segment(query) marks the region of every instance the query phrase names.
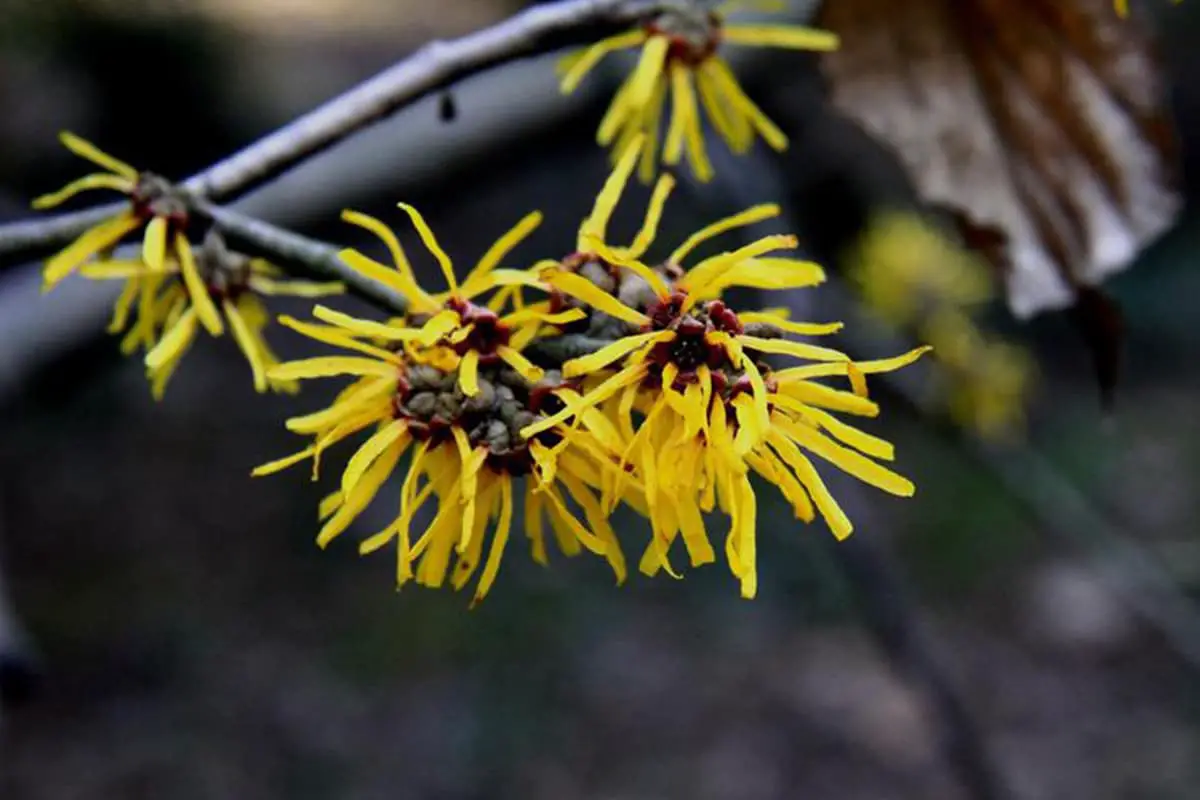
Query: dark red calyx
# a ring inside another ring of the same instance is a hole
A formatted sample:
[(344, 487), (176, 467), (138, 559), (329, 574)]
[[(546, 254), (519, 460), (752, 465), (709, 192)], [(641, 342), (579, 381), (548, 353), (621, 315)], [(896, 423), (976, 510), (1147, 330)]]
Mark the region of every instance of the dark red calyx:
[(557, 390), (565, 388), (578, 391), (580, 387), (580, 382), (577, 378), (554, 382), (545, 380), (533, 385), (530, 389), (527, 405), (528, 410), (533, 413), (551, 416), (562, 410), (565, 406), (562, 400), (554, 394)]
[(676, 289), (664, 297), (660, 297), (647, 308), (647, 316), (651, 319), (647, 326), (651, 330), (665, 330), (673, 328), (681, 318), (687, 297), (686, 293)]
[(144, 221), (157, 217), (167, 220), (169, 228), (169, 235), (184, 232), (189, 221), (189, 214), (186, 204), (173, 185), (165, 179), (152, 173), (143, 172), (139, 176), (138, 180), (129, 196), (134, 214)]
[(455, 352), (461, 356), (473, 350), (479, 353), (482, 363), (489, 363), (498, 359), (497, 352), (499, 348), (508, 344), (511, 338), (511, 329), (503, 323), (494, 311), (453, 297), (445, 306), (459, 314), (462, 327), (472, 326), (472, 330), (466, 338), (454, 345)]
[(660, 35), (668, 38), (667, 59), (677, 61), (692, 67), (698, 66), (714, 54), (721, 41), (721, 19), (716, 13), (710, 12), (704, 16), (694, 18), (677, 13), (665, 14), (645, 24), (645, 29), (651, 36)]
[(724, 302), (719, 300), (712, 300), (705, 305), (705, 310), (715, 330), (726, 332), (736, 336), (744, 333), (744, 328), (737, 314), (726, 306)]

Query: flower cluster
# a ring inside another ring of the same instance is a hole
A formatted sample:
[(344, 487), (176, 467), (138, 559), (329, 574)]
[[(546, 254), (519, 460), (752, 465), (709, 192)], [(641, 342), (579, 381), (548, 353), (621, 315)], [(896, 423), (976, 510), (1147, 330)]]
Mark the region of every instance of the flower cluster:
[[(303, 380), (349, 379), (331, 404), (285, 422), (308, 446), (252, 470), (257, 477), (308, 462), (315, 481), (327, 451), (347, 441), (358, 443), (318, 510), (320, 547), (343, 535), (399, 473), (387, 524), (359, 544), (362, 554), (395, 548), (397, 585), (473, 587), (476, 603), (491, 591), (515, 527), (522, 527), (534, 561), (548, 563), (550, 538), (567, 557), (588, 552), (605, 560), (620, 584), (629, 569), (610, 516), (622, 504), (649, 520), (637, 567), (643, 574), (678, 573), (680, 550), (693, 568), (724, 558), (747, 599), (758, 592), (757, 480), (775, 486), (802, 521), (822, 519), (839, 539), (854, 527), (817, 469), (821, 462), (896, 496), (912, 496), (914, 485), (887, 465), (895, 456), (892, 444), (844, 420), (845, 415), (872, 418), (881, 410), (868, 393), (868, 375), (906, 367), (930, 348), (922, 347), (886, 360), (856, 361), (834, 347), (808, 340), (838, 333), (841, 323), (792, 321), (786, 311), (735, 308), (728, 290), (757, 292), (815, 286), (826, 277), (818, 265), (791, 256), (796, 237), (771, 233), (701, 258), (717, 239), (779, 215), (778, 205), (760, 204), (696, 230), (660, 261), (648, 259), (675, 179), (657, 168), (687, 160), (699, 180), (712, 178), (701, 111), (734, 153), (745, 153), (759, 137), (780, 151), (788, 139), (745, 94), (718, 50), (726, 43), (825, 51), (838, 46), (834, 35), (797, 26), (727, 24), (726, 13), (739, 9), (780, 10), (772, 0), (733, 0), (716, 6), (687, 0), (666, 7), (636, 30), (600, 42), (565, 62), (561, 88), (571, 92), (606, 54), (640, 47), (639, 63), (620, 89), (600, 126), (598, 140), (612, 149), (614, 167), (567, 255), (520, 268), (504, 264), (543, 219), (536, 211), (516, 222), (462, 276), (421, 214), (407, 203), (398, 206), (445, 279), (443, 291), (423, 288), (395, 232), (379, 219), (348, 210), (342, 219), (377, 237), (391, 264), (349, 247), (339, 253), (342, 267), (404, 299), (392, 318), (368, 319), (316, 304), (310, 320), (280, 315), (278, 324), (338, 352), (280, 363), (262, 335), (271, 319), (261, 297), (282, 294), (311, 298), (340, 293), (343, 286), (286, 279), (274, 266), (235, 252), (193, 212), (205, 208), (172, 182), (120, 162), (68, 133), (64, 145), (103, 169), (34, 202), (37, 208), (53, 207), (88, 189), (116, 190), (128, 203), (46, 262), (47, 290), (76, 272), (88, 279), (125, 281), (110, 326), (127, 354), (141, 349), (154, 396), (158, 397), (202, 328), (215, 337), (229, 330), (249, 362), (256, 390), (295, 391)], [(609, 220), (634, 172), (654, 187), (640, 228), (627, 246), (610, 243)], [(117, 246), (138, 232), (142, 242), (132, 258)], [(885, 267), (903, 279), (910, 274), (880, 255)], [(723, 548), (709, 537), (715, 525), (724, 530)], [(949, 355), (975, 364), (977, 351)], [(868, 276), (869, 287), (893, 285)]]
[[(615, 432), (601, 414), (585, 414), (582, 426), (544, 425), (536, 436), (520, 433), (577, 400), (569, 382), (532, 364), (520, 351), (543, 327), (569, 323), (585, 317), (581, 309), (552, 310), (550, 300), (527, 305), (511, 290), (497, 291), (496, 266), (541, 221), (538, 213), (527, 216), (489, 249), (460, 284), (452, 264), (419, 212), (401, 204), (446, 277), (448, 291), (432, 295), (420, 287), (396, 235), (379, 220), (351, 211), (344, 218), (377, 234), (395, 262), (390, 268), (350, 248), (341, 257), (356, 269), (401, 291), (411, 304), (405, 317), (382, 322), (359, 319), (318, 305), (313, 312), (320, 325), (282, 316), (281, 323), (312, 339), (354, 353), (283, 363), (268, 372), (277, 381), (349, 375), (357, 379), (327, 408), (287, 421), (288, 429), (314, 439), (306, 449), (255, 469), (262, 476), (311, 459), (315, 479), (324, 449), (366, 428), (374, 431), (347, 462), (338, 490), (321, 503), (318, 542), (323, 547), (344, 531), (375, 497), (404, 454), (411, 452), (394, 521), (360, 545), (364, 554), (396, 542), (398, 585), (412, 581), (435, 588), (447, 581), (461, 589), (483, 565), (474, 596), (482, 600), (494, 582), (512, 525), (517, 481), (524, 478), (524, 520), (535, 560), (547, 560), (544, 525), (547, 520), (560, 549), (571, 556), (585, 548), (608, 559), (619, 582), (625, 579), (625, 565), (618, 541), (600, 506), (599, 490), (618, 463)], [(438, 507), (431, 523), (414, 541), (411, 532), (414, 516), (430, 501)], [(484, 561), (488, 527), (494, 528)], [(584, 524), (567, 499), (583, 511)], [(508, 304), (520, 306), (501, 315)]]
[[(412, 303), (405, 318), (370, 322), (317, 306), (317, 324), (284, 318), (282, 323), (313, 339), (355, 353), (280, 364), (267, 373), (282, 380), (352, 375), (356, 380), (328, 407), (288, 421), (289, 429), (314, 439), (305, 450), (257, 468), (259, 476), (311, 459), (315, 474), (324, 449), (362, 430), (373, 431), (346, 464), (339, 488), (322, 503), (319, 544), (331, 542), (372, 501), (407, 451), (412, 453), (393, 522), (360, 545), (365, 553), (396, 542), (398, 583), (464, 586), (483, 564), (474, 597), (482, 599), (494, 581), (514, 518), (514, 481), (524, 479), (525, 528), (536, 560), (546, 560), (542, 523), (547, 517), (563, 552), (589, 551), (606, 557), (619, 581), (626, 575), (621, 546), (607, 518), (621, 502), (650, 519), (651, 536), (639, 563), (642, 573), (672, 572), (670, 548), (680, 538), (693, 567), (716, 560), (704, 516), (718, 510), (730, 519), (723, 552), (746, 598), (757, 589), (756, 500), (750, 477), (753, 472), (778, 487), (800, 520), (821, 516), (840, 539), (852, 531), (851, 523), (818, 473), (813, 456), (894, 495), (911, 496), (914, 485), (878, 462), (894, 458), (892, 445), (841, 420), (838, 412), (872, 418), (880, 409), (867, 395), (866, 374), (900, 368), (921, 356), (926, 347), (883, 361), (855, 362), (837, 349), (787, 338), (833, 334), (840, 324), (792, 322), (783, 311), (737, 312), (721, 298), (727, 288), (779, 289), (813, 285), (824, 278), (818, 265), (779, 254), (797, 244), (792, 236), (770, 235), (684, 266), (696, 249), (718, 235), (777, 215), (777, 206), (760, 205), (699, 230), (656, 266), (643, 262), (674, 181), (660, 177), (640, 231), (626, 248), (607, 243), (608, 220), (643, 151), (637, 136), (621, 157), (579, 232), (576, 250), (560, 260), (540, 261), (527, 270), (501, 268), (499, 263), (539, 219), (531, 214), (492, 247), (460, 284), (444, 251), (415, 209), (402, 205), (446, 277), (448, 291), (433, 295), (420, 288), (396, 236), (379, 221), (352, 212), (347, 219), (378, 234), (392, 255), (392, 268), (351, 249), (343, 254), (345, 262), (404, 293)], [(545, 373), (520, 352), (533, 342), (552, 343), (562, 331), (584, 332), (609, 343)], [(428, 501), (437, 504), (432, 523), (415, 540), (410, 531), (415, 513)], [(804, 362), (776, 370), (766, 359), (775, 354)], [(839, 376), (848, 382), (843, 390), (821, 381)], [(541, 292), (547, 299), (527, 304), (528, 292)]]
[(819, 51), (835, 50), (839, 41), (834, 34), (800, 26), (776, 24), (727, 24), (726, 14), (742, 9), (780, 11), (783, 3), (746, 0), (727, 0), (712, 11), (697, 3), (685, 2), (661, 12), (637, 29), (608, 38), (563, 60), (561, 86), (563, 92), (572, 93), (586, 76), (605, 56), (618, 51), (641, 48), (637, 65), (617, 92), (597, 131), (597, 140), (602, 146), (611, 147), (614, 159), (638, 136), (647, 136), (652, 144), (643, 149), (639, 177), (648, 184), (656, 172), (659, 136), (665, 120), (664, 107), (670, 98), (670, 114), (660, 155), (664, 164), (677, 165), (685, 154), (694, 176), (703, 182), (712, 179), (713, 171), (703, 139), (701, 108), (713, 127), (734, 153), (745, 154), (759, 136), (778, 152), (787, 148), (788, 138), (747, 95), (719, 51), (722, 43)]
[[(35, 199), (34, 208), (51, 208), (83, 191), (97, 189), (117, 190), (128, 198), (128, 207), (110, 219), (99, 222), (47, 261), (43, 274), (45, 292), (76, 272), (89, 279), (125, 281), (107, 331), (122, 335), (121, 350), (126, 356), (142, 348), (147, 375), (154, 397), (160, 400), (173, 373), (202, 326), (211, 336), (221, 336), (228, 327), (251, 368), (255, 390), (296, 391), (296, 383), (267, 378), (267, 368), (278, 362), (262, 334), (271, 319), (259, 295), (285, 295), (310, 298), (342, 293), (342, 284), (283, 279), (281, 271), (266, 262), (229, 251), (218, 233), (211, 230), (198, 250), (188, 240), (190, 217), (185, 198), (168, 181), (151, 173), (140, 172), (69, 132), (60, 137), (67, 149), (109, 171), (84, 176), (58, 191)], [(141, 250), (134, 259), (116, 259), (112, 253), (122, 238), (144, 228)]]

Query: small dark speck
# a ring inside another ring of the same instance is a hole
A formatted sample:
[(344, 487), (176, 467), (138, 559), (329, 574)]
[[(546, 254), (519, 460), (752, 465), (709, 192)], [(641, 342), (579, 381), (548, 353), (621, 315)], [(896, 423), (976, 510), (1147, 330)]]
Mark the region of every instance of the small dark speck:
[(456, 103), (453, 96), (450, 92), (443, 92), (440, 97), (439, 104), (439, 119), (443, 122), (447, 123), (452, 122), (457, 118), (458, 113)]

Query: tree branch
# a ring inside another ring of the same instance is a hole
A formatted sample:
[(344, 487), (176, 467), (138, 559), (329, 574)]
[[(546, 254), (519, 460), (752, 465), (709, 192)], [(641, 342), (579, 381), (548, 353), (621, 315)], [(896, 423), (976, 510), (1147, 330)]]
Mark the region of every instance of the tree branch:
[(535, 339), (524, 351), (525, 355), (536, 364), (544, 368), (553, 368), (560, 367), (567, 361), (593, 353), (607, 345), (612, 343), (613, 339), (606, 339), (578, 334), (565, 334), (565, 335)]
[(262, 256), (292, 271), (297, 271), (311, 277), (341, 281), (350, 292), (383, 311), (394, 314), (404, 314), (407, 307), (407, 299), (395, 290), (359, 273), (342, 260), (337, 247), (200, 200), (192, 200), (191, 204), (194, 211), (210, 219), (215, 227), (229, 239), (252, 254)]
[(118, 201), (80, 211), (46, 216), (0, 225), (0, 267), (10, 262), (20, 263), (33, 257), (41, 256), (79, 236), (82, 232), (118, 214), (128, 207), (128, 203)]
[(535, 6), (493, 26), (453, 40), (430, 42), (388, 69), (185, 182), (183, 187), (214, 200), (225, 200), (288, 169), (309, 156), (320, 152), (352, 133), (379, 120), (422, 97), (473, 74), (508, 61), (599, 38), (632, 25), (664, 5), (652, 0), (565, 0), (555, 3)]
[[(197, 199), (191, 199), (190, 204), (193, 211), (207, 218), (232, 242), (249, 252), (269, 259), (287, 270), (318, 278), (342, 281), (352, 293), (386, 313), (403, 314), (407, 306), (406, 298), (394, 290), (356, 271), (340, 258), (339, 249), (329, 244)], [(591, 353), (608, 344), (611, 340), (581, 335), (570, 334), (536, 340), (525, 352), (538, 365), (549, 368), (561, 366), (565, 361)]]
[(967, 703), (962, 689), (939, 653), (935, 642), (922, 622), (919, 611), (893, 562), (890, 552), (866, 536), (858, 535), (839, 542), (828, 541), (828, 550), (841, 569), (843, 576), (853, 588), (863, 621), (877, 644), (898, 671), (914, 683), (927, 699), (936, 721), (938, 746), (962, 787), (973, 800), (1000, 800), (1011, 795), (997, 770), (984, 737)]
[[(669, 4), (669, 0), (565, 0), (533, 7), (489, 28), (452, 40), (431, 42), (381, 73), (183, 182), (181, 187), (201, 197), (218, 201), (231, 199), (264, 182), (424, 96), (471, 75), (512, 60), (594, 40), (631, 26)], [(109, 204), (98, 208), (0, 226), (0, 261), (14, 260), (61, 246), (102, 220), (117, 213), (122, 206)]]

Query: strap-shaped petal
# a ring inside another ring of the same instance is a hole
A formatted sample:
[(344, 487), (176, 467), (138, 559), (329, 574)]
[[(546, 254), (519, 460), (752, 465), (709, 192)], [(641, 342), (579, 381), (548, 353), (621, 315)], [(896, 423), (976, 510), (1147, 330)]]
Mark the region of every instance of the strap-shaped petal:
[(195, 309), (200, 322), (211, 335), (220, 336), (224, 330), (223, 323), (207, 287), (201, 278), (198, 271), (190, 245), (183, 233), (177, 233), (174, 242), (174, 250), (181, 266), (182, 273), (192, 306)]
[(584, 50), (573, 62), (562, 78), (560, 88), (565, 95), (574, 91), (582, 80), (605, 56), (613, 52), (638, 46), (646, 41), (647, 35), (644, 29), (637, 29), (603, 39)]
[(60, 142), (75, 154), (118, 175), (133, 181), (138, 180), (140, 173), (133, 167), (100, 150), (96, 146), (68, 131), (63, 131), (59, 133)]

